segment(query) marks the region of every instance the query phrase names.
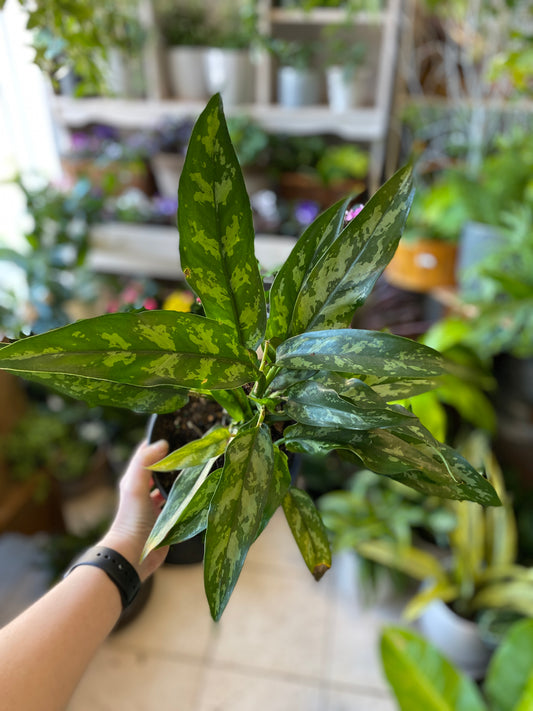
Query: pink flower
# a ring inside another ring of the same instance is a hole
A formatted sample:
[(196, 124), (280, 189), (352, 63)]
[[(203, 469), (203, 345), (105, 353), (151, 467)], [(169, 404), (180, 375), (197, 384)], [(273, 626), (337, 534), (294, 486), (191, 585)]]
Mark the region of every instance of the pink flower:
[(358, 204), (346, 211), (344, 220), (346, 224), (347, 223), (353, 220), (362, 210), (364, 206), (362, 204)]
[(156, 299), (153, 297), (147, 297), (144, 301), (143, 305), (145, 309), (149, 310), (153, 310), (158, 308), (158, 304)]

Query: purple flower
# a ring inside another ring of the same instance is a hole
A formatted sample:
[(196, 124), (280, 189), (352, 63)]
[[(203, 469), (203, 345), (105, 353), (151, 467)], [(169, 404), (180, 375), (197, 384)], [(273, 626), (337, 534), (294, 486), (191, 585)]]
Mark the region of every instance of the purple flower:
[(310, 224), (316, 218), (319, 213), (320, 209), (319, 205), (315, 202), (310, 200), (304, 200), (296, 204), (294, 211), (294, 215), (296, 219), (301, 225), (306, 226)]
[(153, 207), (155, 212), (160, 215), (168, 217), (172, 217), (176, 215), (178, 203), (176, 198), (164, 197), (159, 197), (153, 198)]

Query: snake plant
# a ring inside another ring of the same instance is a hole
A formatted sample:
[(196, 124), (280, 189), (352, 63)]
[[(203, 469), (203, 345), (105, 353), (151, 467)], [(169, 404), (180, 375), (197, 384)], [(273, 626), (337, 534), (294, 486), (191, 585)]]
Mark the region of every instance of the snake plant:
[[(353, 313), (364, 301), (396, 249), (413, 197), (411, 167), (403, 167), (373, 196), (354, 219), (345, 223), (349, 197), (326, 210), (307, 228), (266, 293), (255, 255), (252, 213), (239, 164), (229, 136), (220, 97), (216, 94), (196, 121), (180, 181), (178, 219), (180, 257), (184, 276), (204, 307), (205, 316), (165, 311), (110, 314), (85, 320), (3, 346), (0, 350), (0, 368), (88, 402), (125, 407), (144, 412), (169, 412), (183, 407), (191, 392), (216, 400), (229, 413), (230, 423), (208, 431), (205, 436), (171, 453), (153, 468), (158, 471), (181, 469), (162, 513), (148, 541), (146, 551), (187, 538), (205, 529), (205, 588), (213, 619), (220, 619), (252, 544), (281, 505), (307, 565), (318, 580), (331, 565), (330, 551), (324, 527), (309, 495), (291, 484), (286, 452), (327, 453), (335, 448), (349, 451), (370, 469), (403, 482), (424, 493), (497, 505), (498, 499), (490, 484), (453, 450), (435, 440), (410, 411), (391, 403), (432, 387), (448, 366), (443, 358), (431, 348), (392, 334), (349, 328)], [(223, 454), (224, 465), (212, 472), (214, 462)]]

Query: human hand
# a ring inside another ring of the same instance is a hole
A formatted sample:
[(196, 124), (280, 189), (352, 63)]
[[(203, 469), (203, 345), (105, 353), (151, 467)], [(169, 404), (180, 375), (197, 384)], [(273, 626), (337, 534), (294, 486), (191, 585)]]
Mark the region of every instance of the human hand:
[(109, 530), (99, 543), (113, 549), (124, 556), (136, 568), (142, 582), (149, 577), (164, 561), (168, 551), (167, 547), (152, 551), (141, 564), (140, 560), (147, 538), (161, 510), (164, 499), (158, 490), (152, 491), (152, 476), (147, 467), (164, 457), (168, 450), (168, 443), (163, 439), (149, 445), (145, 442), (141, 443), (135, 452), (120, 482), (119, 489), (120, 493), (118, 510)]

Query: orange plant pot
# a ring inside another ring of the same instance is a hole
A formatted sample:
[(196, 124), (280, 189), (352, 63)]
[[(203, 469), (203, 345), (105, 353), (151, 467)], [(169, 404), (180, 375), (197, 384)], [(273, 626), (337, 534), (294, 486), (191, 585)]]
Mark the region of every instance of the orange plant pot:
[(455, 286), (456, 282), (455, 273), (456, 269), (457, 245), (439, 240), (425, 239), (420, 239), (414, 242), (401, 240), (393, 258), (385, 270), (384, 275), (387, 281), (394, 286), (410, 291), (421, 292), (428, 292), (435, 288)]

